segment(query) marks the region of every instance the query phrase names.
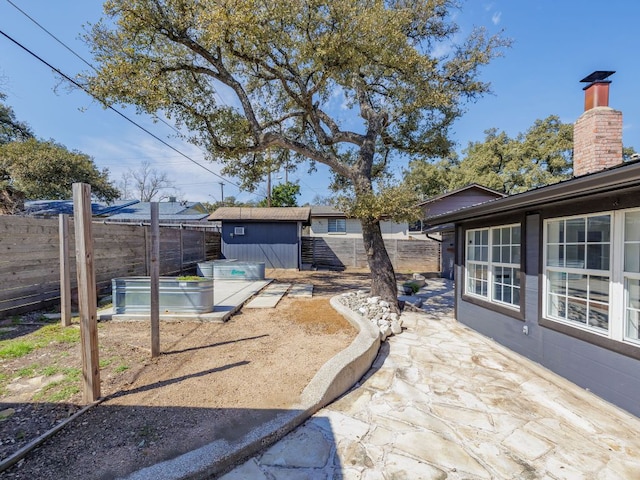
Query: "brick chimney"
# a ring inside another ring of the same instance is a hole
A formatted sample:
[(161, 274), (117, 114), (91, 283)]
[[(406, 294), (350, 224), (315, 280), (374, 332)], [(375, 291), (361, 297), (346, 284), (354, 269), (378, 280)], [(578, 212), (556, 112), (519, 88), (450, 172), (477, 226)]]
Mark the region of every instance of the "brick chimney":
[(574, 124), (574, 139), (573, 168), (575, 177), (603, 170), (617, 165), (623, 162), (622, 149), (622, 113), (609, 107), (609, 90), (610, 80), (605, 79), (614, 73), (614, 71), (596, 71), (580, 81), (590, 83), (584, 88), (585, 94), (585, 111)]

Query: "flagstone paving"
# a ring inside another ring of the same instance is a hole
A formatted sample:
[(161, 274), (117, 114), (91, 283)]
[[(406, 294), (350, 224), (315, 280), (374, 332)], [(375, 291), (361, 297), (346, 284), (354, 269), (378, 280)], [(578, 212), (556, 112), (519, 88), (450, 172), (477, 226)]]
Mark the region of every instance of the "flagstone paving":
[(466, 479), (595, 479), (599, 480), (640, 479), (640, 420), (458, 323), (451, 316), (452, 295), (450, 282), (429, 280), (424, 313), (412, 312), (403, 313), (405, 331), (385, 342), (371, 370), (354, 389), (312, 417), (308, 421), (268, 449), (222, 477), (226, 480), (413, 479), (461, 480)]

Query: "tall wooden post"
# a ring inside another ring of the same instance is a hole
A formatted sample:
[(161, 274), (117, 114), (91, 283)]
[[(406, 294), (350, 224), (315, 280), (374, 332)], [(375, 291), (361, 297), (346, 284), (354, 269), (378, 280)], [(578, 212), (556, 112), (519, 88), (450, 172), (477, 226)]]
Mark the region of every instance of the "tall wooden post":
[(71, 325), (71, 291), (70, 262), (69, 256), (70, 248), (69, 243), (70, 239), (69, 234), (69, 216), (66, 214), (59, 214), (59, 238), (60, 276), (61, 326), (66, 327)]
[(159, 226), (159, 205), (157, 201), (150, 204), (151, 210), (151, 237), (150, 260), (150, 287), (151, 292), (150, 307), (151, 339), (151, 345), (152, 359), (160, 355), (159, 311), (159, 273), (160, 269), (159, 262), (160, 241)]
[(97, 300), (95, 274), (93, 240), (91, 226), (91, 196), (90, 185), (81, 183), (73, 183), (73, 195), (75, 230), (76, 257), (80, 319), (81, 346), (84, 386), (83, 399), (86, 404), (100, 399), (100, 375), (98, 349), (97, 316)]

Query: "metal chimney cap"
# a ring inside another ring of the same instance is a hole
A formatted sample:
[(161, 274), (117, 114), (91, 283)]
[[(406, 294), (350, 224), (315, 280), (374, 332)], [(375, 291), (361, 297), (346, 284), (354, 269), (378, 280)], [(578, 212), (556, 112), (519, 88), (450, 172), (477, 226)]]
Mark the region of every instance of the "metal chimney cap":
[(580, 81), (580, 82), (591, 83), (596, 82), (600, 82), (604, 80), (614, 73), (617, 73), (614, 71), (595, 71), (589, 75)]

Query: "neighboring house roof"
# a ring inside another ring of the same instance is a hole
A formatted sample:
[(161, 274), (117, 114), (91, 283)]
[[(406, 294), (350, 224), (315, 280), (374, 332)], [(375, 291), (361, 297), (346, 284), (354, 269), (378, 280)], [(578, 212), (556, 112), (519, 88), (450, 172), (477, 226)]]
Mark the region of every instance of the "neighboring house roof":
[(497, 198), (507, 197), (507, 194), (498, 191), (475, 183), (459, 188), (430, 198), (417, 204), (420, 206), (424, 206), (431, 203), (445, 199), (445, 198), (459, 194), (463, 192), (476, 189), (484, 192), (494, 196)]
[(311, 206), (311, 217), (346, 217), (345, 213), (331, 206)]
[[(116, 221), (128, 221), (137, 222), (150, 220), (150, 202), (141, 202), (137, 200), (117, 200), (109, 203), (93, 201), (91, 205), (92, 209), (92, 216), (105, 218)], [(159, 202), (159, 218), (164, 221), (197, 221), (206, 219), (208, 215), (206, 208), (200, 202)], [(32, 216), (44, 216), (49, 217), (64, 214), (73, 215), (73, 200), (38, 200), (25, 202), (25, 214)]]
[[(25, 207), (24, 214), (32, 216), (56, 216), (60, 214), (66, 214), (73, 215), (73, 200), (34, 200), (30, 201), (25, 201)], [(106, 216), (139, 202), (138, 200), (117, 200), (109, 203), (96, 201), (92, 201), (91, 206), (93, 216)]]
[(280, 222), (288, 222), (299, 221), (308, 222), (310, 217), (311, 211), (311, 207), (220, 207), (208, 217), (208, 220), (259, 222), (265, 222), (269, 221)]
[(477, 219), (522, 210), (553, 203), (554, 205), (564, 203), (595, 194), (618, 191), (628, 188), (640, 186), (640, 161), (631, 161), (611, 168), (535, 189), (443, 214), (431, 217), (427, 217), (426, 221), (431, 225), (439, 225), (471, 219)]
[[(206, 220), (209, 214), (204, 206), (198, 202), (158, 202), (159, 208), (159, 219), (166, 221), (195, 221)], [(141, 221), (150, 220), (151, 214), (151, 202), (138, 202), (121, 209), (116, 213), (109, 216), (109, 220), (120, 221)]]

